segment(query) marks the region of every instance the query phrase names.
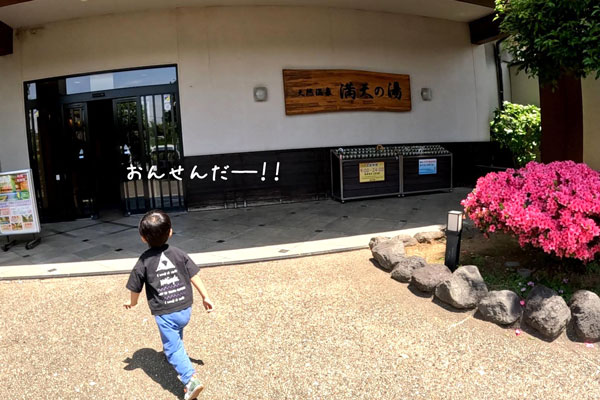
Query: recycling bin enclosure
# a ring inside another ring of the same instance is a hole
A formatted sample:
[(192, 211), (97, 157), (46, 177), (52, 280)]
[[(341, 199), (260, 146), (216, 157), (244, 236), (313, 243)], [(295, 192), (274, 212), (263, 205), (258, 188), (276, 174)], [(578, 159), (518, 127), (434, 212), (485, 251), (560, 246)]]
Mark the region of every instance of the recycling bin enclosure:
[(363, 148), (355, 153), (350, 151), (341, 154), (336, 150), (331, 150), (331, 168), (332, 196), (343, 202), (347, 200), (396, 195), (400, 195), (400, 176), (399, 159), (396, 153), (380, 151), (376, 152), (374, 148)]
[(402, 182), (402, 194), (426, 192), (446, 190), (451, 191), (453, 187), (452, 177), (453, 171), (453, 161), (452, 154), (441, 146), (437, 145), (431, 145), (427, 146), (403, 146), (400, 152), (400, 159)]
[(405, 194), (444, 190), (452, 190), (452, 154), (439, 145), (411, 146), (407, 146), (340, 148), (330, 151), (332, 196), (336, 199), (342, 201), (396, 195), (401, 196)]

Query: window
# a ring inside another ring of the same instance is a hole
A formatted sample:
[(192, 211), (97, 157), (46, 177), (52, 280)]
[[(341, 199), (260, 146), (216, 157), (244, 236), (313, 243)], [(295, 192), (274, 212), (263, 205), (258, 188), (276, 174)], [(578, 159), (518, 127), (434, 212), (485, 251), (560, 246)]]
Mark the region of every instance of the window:
[(114, 72), (95, 74), (66, 78), (66, 94), (69, 95), (73, 94), (108, 90), (126, 88), (167, 84), (174, 84), (177, 80), (176, 67), (163, 67), (159, 68), (153, 68)]

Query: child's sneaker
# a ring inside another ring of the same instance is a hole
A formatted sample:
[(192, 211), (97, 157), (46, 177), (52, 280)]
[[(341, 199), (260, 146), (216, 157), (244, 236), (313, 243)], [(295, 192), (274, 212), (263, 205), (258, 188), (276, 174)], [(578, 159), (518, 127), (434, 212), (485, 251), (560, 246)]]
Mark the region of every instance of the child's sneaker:
[(191, 379), (187, 384), (184, 390), (185, 392), (184, 400), (187, 400), (196, 399), (200, 393), (201, 393), (204, 388), (204, 386), (200, 381), (197, 375), (193, 375)]

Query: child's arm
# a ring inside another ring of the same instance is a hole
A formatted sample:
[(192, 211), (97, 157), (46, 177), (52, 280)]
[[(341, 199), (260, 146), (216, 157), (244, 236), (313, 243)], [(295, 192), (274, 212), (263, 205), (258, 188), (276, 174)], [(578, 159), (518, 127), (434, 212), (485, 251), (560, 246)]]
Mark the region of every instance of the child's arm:
[(191, 281), (193, 285), (197, 290), (202, 297), (203, 301), (203, 305), (205, 309), (209, 312), (213, 311), (214, 307), (214, 306), (212, 302), (208, 297), (207, 291), (200, 277), (196, 273), (191, 279)]
[(138, 300), (140, 293), (130, 291), (130, 300), (124, 304), (124, 306), (126, 309), (130, 309), (136, 306), (137, 306)]

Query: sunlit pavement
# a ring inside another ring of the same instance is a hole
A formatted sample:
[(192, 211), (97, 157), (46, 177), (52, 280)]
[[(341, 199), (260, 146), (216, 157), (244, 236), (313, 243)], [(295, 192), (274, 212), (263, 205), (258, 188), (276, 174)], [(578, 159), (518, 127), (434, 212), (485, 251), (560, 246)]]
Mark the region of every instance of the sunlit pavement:
[[(279, 259), (366, 248), (370, 237), (377, 235), (392, 236), (398, 234), (440, 229), (446, 221), (447, 210), (461, 209), (459, 202), (470, 192), (469, 188), (458, 188), (451, 192), (445, 192), (365, 200), (342, 203), (332, 200), (326, 200), (241, 208), (171, 213), (174, 234), (169, 243), (187, 251), (200, 266), (213, 266)], [(129, 271), (146, 246), (140, 239), (137, 229), (140, 215), (126, 217), (113, 215), (94, 220), (87, 219), (42, 225), (41, 244), (29, 251), (25, 247), (27, 236), (13, 238), (23, 240), (6, 252), (0, 252), (0, 279), (39, 278), (123, 273)]]

